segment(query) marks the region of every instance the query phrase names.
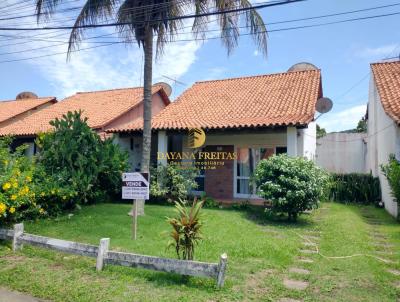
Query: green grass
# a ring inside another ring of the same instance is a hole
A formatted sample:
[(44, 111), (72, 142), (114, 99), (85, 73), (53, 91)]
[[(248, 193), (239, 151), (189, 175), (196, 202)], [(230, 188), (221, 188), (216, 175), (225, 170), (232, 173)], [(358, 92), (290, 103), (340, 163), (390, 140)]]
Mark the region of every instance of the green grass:
[[(372, 257), (360, 256), (343, 259), (332, 259), (313, 254), (314, 263), (301, 265), (295, 261), (304, 240), (300, 237), (310, 230), (321, 230), (322, 234), (319, 247), (323, 256), (345, 256), (355, 254), (375, 254), (369, 232), (371, 228), (361, 216), (361, 210), (378, 217), (384, 224), (375, 227), (388, 236), (395, 252), (400, 245), (399, 225), (383, 211), (370, 207), (347, 206), (339, 204), (323, 204), (329, 210), (317, 211), (311, 215), (303, 215), (297, 225), (284, 222), (270, 222), (253, 213), (228, 210), (204, 210), (204, 239), (196, 249), (195, 258), (200, 261), (218, 262), (219, 254), (228, 253), (228, 267), (226, 283), (224, 289), (216, 289), (214, 279), (191, 278), (187, 282), (177, 275), (131, 268), (108, 266), (98, 274), (94, 268), (95, 260), (26, 246), (22, 252), (12, 253), (7, 242), (0, 245), (0, 284), (9, 288), (29, 293), (37, 297), (58, 301), (248, 301), (275, 301), (282, 297), (289, 297), (309, 301), (396, 301), (400, 291), (393, 286), (396, 277), (385, 271), (388, 267), (400, 269), (398, 264), (385, 264)], [(176, 258), (173, 249), (166, 250), (169, 227), (165, 220), (166, 216), (174, 215), (173, 207), (146, 205), (146, 216), (139, 218), (138, 240), (131, 241), (131, 220), (126, 214), (131, 206), (118, 204), (103, 204), (84, 208), (69, 219), (67, 215), (57, 219), (25, 223), (25, 230), (30, 233), (98, 245), (100, 238), (111, 237), (111, 249), (158, 256)], [(282, 286), (283, 277), (302, 279), (310, 282), (309, 288), (303, 292), (289, 291)], [(311, 274), (305, 277), (287, 273), (288, 268), (295, 266), (309, 269)], [(380, 257), (400, 261), (400, 254)]]

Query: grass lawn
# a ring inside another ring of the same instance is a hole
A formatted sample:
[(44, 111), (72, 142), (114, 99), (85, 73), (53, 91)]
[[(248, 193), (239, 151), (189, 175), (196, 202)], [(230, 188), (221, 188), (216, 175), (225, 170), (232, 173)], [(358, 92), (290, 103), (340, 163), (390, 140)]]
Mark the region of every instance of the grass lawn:
[[(34, 296), (55, 301), (254, 301), (276, 301), (283, 297), (309, 301), (396, 301), (400, 296), (400, 291), (395, 285), (400, 277), (387, 272), (388, 268), (400, 270), (398, 249), (400, 245), (400, 226), (382, 210), (371, 207), (348, 206), (334, 203), (323, 204), (324, 210), (319, 210), (310, 215), (303, 215), (297, 224), (289, 224), (285, 222), (272, 222), (259, 218), (253, 213), (228, 210), (204, 210), (204, 241), (196, 248), (195, 259), (201, 261), (218, 262), (220, 253), (228, 252), (228, 270), (225, 288), (216, 289), (214, 279), (191, 278), (185, 283), (180, 276), (165, 273), (113, 266), (107, 266), (104, 271), (97, 273), (94, 268), (95, 260), (27, 246), (22, 251), (15, 254), (11, 252), (9, 242), (0, 244), (0, 284), (11, 289), (27, 292)], [(173, 207), (146, 205), (146, 216), (139, 218), (138, 240), (130, 241), (131, 229), (130, 219), (126, 214), (131, 206), (119, 204), (102, 204), (84, 208), (70, 218), (64, 216), (57, 219), (26, 223), (24, 228), (30, 233), (87, 243), (98, 244), (101, 237), (111, 237), (111, 249), (167, 257), (176, 258), (173, 249), (166, 251), (168, 225), (164, 217), (174, 215)], [(300, 249), (305, 249), (303, 236), (311, 231), (320, 231), (319, 248), (322, 255), (315, 254), (307, 255), (314, 263), (299, 263)], [(392, 246), (393, 254), (387, 255), (377, 253), (371, 233), (373, 229), (379, 230)], [(284, 278), (307, 280), (310, 286), (304, 291), (287, 290), (282, 283)], [(287, 272), (290, 267), (307, 268), (311, 273), (304, 276)], [(374, 217), (382, 223), (378, 225), (368, 224), (361, 214)], [(368, 255), (334, 259), (328, 257), (353, 255), (364, 254)], [(390, 259), (395, 263), (385, 263), (374, 257)]]

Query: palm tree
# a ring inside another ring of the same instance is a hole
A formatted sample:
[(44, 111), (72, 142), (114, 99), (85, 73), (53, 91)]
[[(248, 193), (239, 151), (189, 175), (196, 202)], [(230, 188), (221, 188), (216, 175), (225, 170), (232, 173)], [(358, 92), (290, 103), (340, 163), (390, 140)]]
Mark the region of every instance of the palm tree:
[[(147, 1), (139, 0), (87, 0), (83, 6), (75, 22), (70, 34), (68, 55), (77, 48), (84, 37), (84, 32), (88, 25), (95, 25), (116, 18), (121, 38), (128, 43), (137, 42), (139, 47), (143, 47), (144, 55), (144, 82), (143, 143), (141, 163), (142, 172), (148, 172), (150, 164), (151, 132), (151, 101), (153, 54), (153, 41), (156, 35), (156, 57), (162, 56), (164, 46), (175, 38), (183, 27), (182, 17), (194, 12), (193, 22), (191, 28), (195, 38), (204, 38), (209, 20), (208, 12), (213, 11), (221, 32), (221, 39), (229, 54), (238, 45), (240, 17), (244, 17), (246, 25), (250, 32), (258, 48), (265, 54), (267, 50), (267, 33), (265, 25), (261, 17), (252, 6), (249, 0), (151, 0)], [(38, 23), (43, 19), (50, 18), (60, 5), (69, 0), (35, 0)], [(138, 203), (139, 212), (144, 213), (144, 201)], [(246, 9), (240, 12), (234, 12), (238, 9)]]

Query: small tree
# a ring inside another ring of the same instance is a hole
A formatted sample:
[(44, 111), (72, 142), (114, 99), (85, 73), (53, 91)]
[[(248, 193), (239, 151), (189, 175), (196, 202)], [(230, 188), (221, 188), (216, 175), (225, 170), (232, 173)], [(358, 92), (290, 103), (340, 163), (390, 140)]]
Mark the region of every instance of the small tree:
[(178, 215), (176, 218), (167, 218), (168, 223), (173, 227), (173, 229), (170, 235), (173, 240), (168, 243), (168, 247), (174, 246), (178, 257), (178, 259), (189, 260), (193, 260), (194, 256), (195, 246), (202, 238), (200, 231), (202, 226), (201, 215), (200, 216), (203, 203), (195, 200), (189, 208), (185, 201), (180, 200), (175, 203), (175, 210)]
[(323, 194), (328, 181), (328, 175), (311, 161), (300, 157), (289, 157), (286, 155), (273, 156), (266, 160), (262, 160), (258, 165), (255, 172), (254, 179), (257, 185), (259, 195), (272, 203), (272, 211), (278, 213), (287, 213), (288, 219), (296, 221), (299, 214), (306, 210), (312, 209), (318, 206), (319, 201)]
[(120, 190), (121, 184), (121, 173), (126, 170), (128, 163), (128, 156), (126, 152), (121, 151), (120, 147), (112, 143), (111, 139), (107, 139), (103, 142), (98, 134), (88, 126), (86, 118), (82, 118), (81, 112), (69, 112), (60, 119), (56, 119), (49, 123), (54, 127), (54, 131), (40, 135), (37, 140), (37, 143), (40, 148), (38, 159), (39, 163), (43, 166), (46, 173), (59, 176), (59, 182), (72, 187), (77, 193), (76, 197), (78, 202), (83, 203), (92, 202), (99, 198), (107, 194), (114, 194)]
[(325, 136), (327, 133), (326, 134), (326, 129), (321, 127), (317, 124), (316, 126), (317, 138), (321, 138)]

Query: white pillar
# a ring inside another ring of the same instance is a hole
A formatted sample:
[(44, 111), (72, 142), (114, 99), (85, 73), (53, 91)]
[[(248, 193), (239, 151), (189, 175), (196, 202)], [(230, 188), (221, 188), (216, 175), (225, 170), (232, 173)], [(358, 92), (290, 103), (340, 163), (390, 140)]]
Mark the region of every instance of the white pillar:
[(293, 157), (298, 156), (297, 145), (297, 128), (295, 127), (287, 127), (287, 155)]
[(167, 160), (165, 156), (168, 150), (167, 151), (168, 142), (168, 138), (166, 134), (166, 131), (158, 131), (158, 141), (157, 164), (166, 166), (167, 164)]

